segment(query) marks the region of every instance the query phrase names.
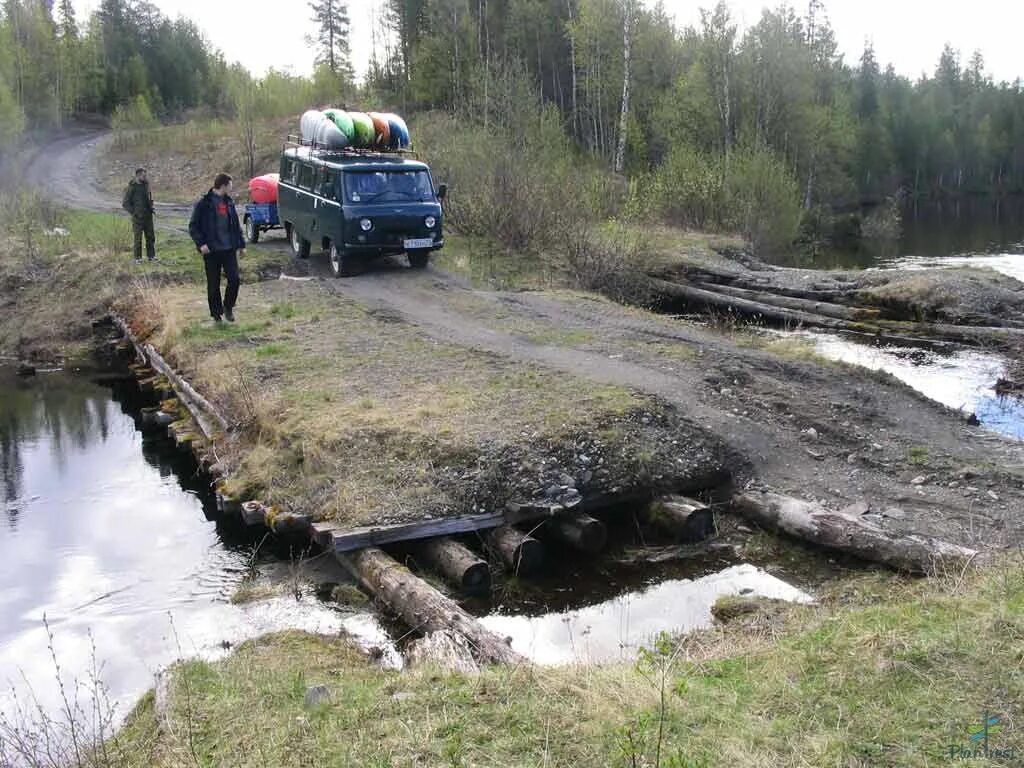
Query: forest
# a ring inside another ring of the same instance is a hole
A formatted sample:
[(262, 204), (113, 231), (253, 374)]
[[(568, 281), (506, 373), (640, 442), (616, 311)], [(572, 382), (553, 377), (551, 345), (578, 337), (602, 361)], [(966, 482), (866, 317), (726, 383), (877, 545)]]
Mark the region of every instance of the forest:
[[(309, 5), (318, 65), (309, 77), (272, 70), (257, 78), (226, 59), (189, 19), (168, 19), (151, 2), (106, 0), (86, 19), (76, 19), (71, 0), (4, 0), (0, 36), (0, 150), (14, 146), (22, 132), (59, 128), (65, 121), (88, 115), (106, 116), (116, 124), (141, 125), (207, 113), (233, 120), (239, 113), (268, 117), (297, 113), (315, 104), (387, 107), (411, 116), (428, 113), (456, 122), (476, 137), (491, 137), (524, 155), (556, 146), (580, 163), (618, 177), (610, 213), (640, 215), (697, 228), (740, 230), (755, 241), (791, 242), (801, 233), (827, 231), (838, 214), (902, 198), (1024, 192), (1024, 93), (1020, 82), (996, 82), (986, 72), (981, 51), (965, 56), (948, 45), (937, 53), (933, 73), (913, 80), (878, 61), (869, 45), (856, 62), (843, 60), (822, 0), (799, 9), (786, 5), (764, 10), (758, 23), (741, 30), (725, 2), (702, 11), (700, 25), (678, 29), (661, 4), (645, 5), (632, 0), (389, 0), (386, 12), (373, 21), (374, 53), (360, 84), (354, 81), (348, 47), (350, 25), (346, 6), (338, 0), (315, 0)], [(772, 225), (766, 232), (751, 217)]]

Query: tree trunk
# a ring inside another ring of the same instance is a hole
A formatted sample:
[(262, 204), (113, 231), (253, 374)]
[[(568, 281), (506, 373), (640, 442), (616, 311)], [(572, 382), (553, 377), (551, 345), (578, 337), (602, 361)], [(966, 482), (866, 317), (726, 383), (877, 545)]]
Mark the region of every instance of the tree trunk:
[(633, 13), (632, 0), (626, 0), (624, 10), (623, 34), (624, 52), (624, 70), (622, 99), (619, 124), (619, 134), (614, 163), (614, 171), (619, 174), (623, 173), (624, 169), (630, 99), (630, 76), (631, 60), (632, 22)]
[(544, 554), (544, 548), (542, 543), (536, 539), (510, 526), (503, 526), (487, 531), (485, 538), (488, 545), (499, 554), (506, 567), (516, 576), (530, 576), (539, 572), (543, 568)]
[[(577, 93), (578, 95), (577, 76), (576, 51), (575, 35), (570, 33), (570, 55), (571, 77), (571, 96), (573, 136), (576, 140), (580, 140), (579, 129), (578, 106)], [(572, 6), (572, 0), (566, 0), (567, 8), (570, 24), (574, 21)]]
[(360, 583), (406, 622), (410, 628), (425, 633), (450, 631), (467, 640), (476, 660), (481, 664), (503, 663), (516, 664), (525, 661), (504, 640), (487, 629), (454, 602), (414, 575), (377, 547), (345, 553), (335, 553), (338, 560), (358, 579)]
[(977, 556), (977, 551), (947, 542), (916, 534), (901, 535), (883, 529), (857, 516), (844, 512), (830, 511), (817, 504), (774, 493), (759, 492), (740, 494), (734, 497), (734, 503), (741, 513), (760, 526), (779, 531), (815, 544), (854, 555), (863, 559), (882, 563), (894, 568), (914, 573), (941, 573), (944, 567), (962, 565)]
[(769, 292), (764, 292), (736, 287), (716, 284), (698, 283), (699, 287), (706, 290), (784, 308), (803, 311), (851, 321), (874, 320), (880, 316), (880, 310), (871, 308), (850, 307), (838, 304), (779, 295)]
[(648, 277), (647, 283), (656, 297), (675, 299), (697, 307), (731, 310), (741, 314), (779, 323), (871, 334), (884, 338), (907, 340), (915, 335), (938, 338), (970, 345), (979, 345), (985, 343), (1006, 343), (1024, 340), (1024, 329), (1011, 327), (963, 326), (935, 323), (915, 323), (904, 321), (870, 320), (856, 322), (795, 309), (789, 309), (743, 298), (729, 296), (683, 284)]
[(466, 547), (450, 538), (443, 537), (427, 540), (416, 548), (416, 554), (421, 557), (425, 564), (438, 572), (452, 585), (468, 594), (486, 594), (490, 591), (491, 576), (488, 564)]

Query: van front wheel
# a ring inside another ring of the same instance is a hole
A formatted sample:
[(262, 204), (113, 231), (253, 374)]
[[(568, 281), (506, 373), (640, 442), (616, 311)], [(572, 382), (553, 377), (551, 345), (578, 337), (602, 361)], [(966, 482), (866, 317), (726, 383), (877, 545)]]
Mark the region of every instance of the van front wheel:
[(429, 260), (430, 252), (426, 250), (420, 250), (418, 251), (411, 251), (407, 253), (409, 264), (411, 268), (418, 269), (423, 269), (427, 267)]
[(355, 273), (352, 264), (353, 258), (350, 254), (346, 253), (344, 249), (340, 249), (332, 241), (329, 251), (329, 260), (331, 271), (334, 277), (339, 277), (350, 276)]

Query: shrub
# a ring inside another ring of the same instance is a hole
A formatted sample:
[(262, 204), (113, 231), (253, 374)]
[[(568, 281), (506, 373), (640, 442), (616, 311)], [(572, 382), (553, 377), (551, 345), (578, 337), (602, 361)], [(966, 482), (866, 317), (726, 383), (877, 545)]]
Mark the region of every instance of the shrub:
[(437, 112), (421, 116), (414, 127), (418, 147), (431, 165), (436, 179), (448, 183), (451, 190), (446, 205), (446, 218), (453, 228), (464, 234), (485, 238), (517, 251), (541, 251), (563, 241), (564, 234), (578, 223), (613, 211), (621, 197), (621, 184), (608, 184), (610, 173), (599, 171), (573, 152), (556, 111), (550, 108), (518, 132), (489, 128)]
[(599, 292), (616, 301), (639, 306), (650, 306), (654, 300), (646, 278), (649, 265), (646, 255), (649, 251), (643, 236), (614, 222), (608, 231), (600, 232), (587, 223), (582, 223), (571, 231), (566, 239), (566, 260), (571, 276), (578, 287)]
[(774, 251), (790, 245), (796, 237), (801, 217), (800, 192), (798, 182), (783, 162), (763, 144), (737, 149), (730, 157), (726, 187), (724, 193), (727, 223), (747, 239), (755, 252)]

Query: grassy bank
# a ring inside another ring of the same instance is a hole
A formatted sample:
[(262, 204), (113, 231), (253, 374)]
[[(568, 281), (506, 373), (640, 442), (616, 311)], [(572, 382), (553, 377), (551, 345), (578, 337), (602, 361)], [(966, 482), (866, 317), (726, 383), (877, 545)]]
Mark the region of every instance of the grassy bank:
[[(880, 572), (835, 586), (816, 606), (767, 605), (740, 617), (711, 631), (658, 643), (638, 664), (558, 669), (497, 667), (472, 678), (425, 668), (402, 673), (383, 671), (344, 641), (289, 632), (246, 643), (227, 659), (214, 663), (191, 661), (175, 667), (164, 726), (158, 731), (153, 695), (143, 698), (118, 741), (126, 765), (483, 766), (938, 766), (979, 745), (970, 738), (980, 730), (983, 714), (1000, 718), (989, 737), (990, 756), (957, 763), (976, 766), (1018, 765), (1024, 748), (1024, 655), (1024, 562), (1018, 554), (985, 571), (911, 582)], [(331, 701), (309, 708), (303, 706), (307, 686), (327, 685)]]
[[(82, 354), (91, 339), (90, 321), (105, 314), (113, 301), (160, 285), (186, 283), (192, 285), (203, 282), (202, 262), (185, 231), (157, 228), (155, 241), (160, 263), (133, 265), (131, 223), (125, 216), (69, 210), (51, 205), (32, 193), (21, 191), (0, 194), (0, 206), (11, 212), (14, 222), (8, 236), (0, 241), (0, 352), (41, 363)], [(269, 252), (256, 255), (242, 266), (243, 280), (255, 281), (261, 268), (269, 268), (280, 262), (280, 255)]]
[[(218, 328), (208, 321), (204, 296), (192, 287), (172, 286), (143, 291), (125, 307), (139, 333), (146, 334), (242, 430), (218, 448), (219, 463), (228, 471), (230, 492), (354, 527), (500, 509), (508, 500), (524, 503), (544, 497), (546, 488), (564, 486), (567, 473), (580, 491), (596, 495), (615, 489), (672, 487), (722, 474), (725, 451), (705, 430), (681, 420), (669, 406), (623, 387), (605, 385), (439, 341), (393, 312), (365, 307), (333, 290), (334, 282), (273, 281), (245, 287), (237, 324)], [(551, 328), (539, 323), (533, 332), (551, 334)]]

